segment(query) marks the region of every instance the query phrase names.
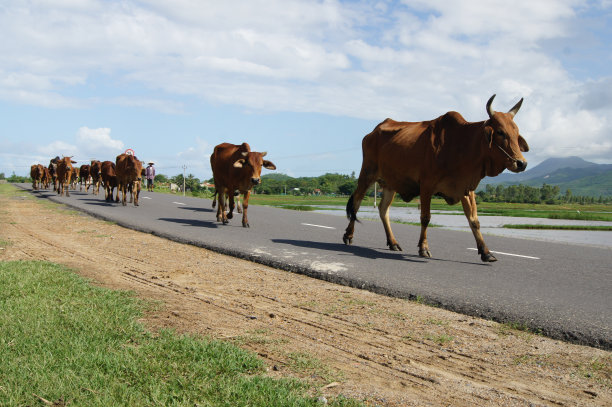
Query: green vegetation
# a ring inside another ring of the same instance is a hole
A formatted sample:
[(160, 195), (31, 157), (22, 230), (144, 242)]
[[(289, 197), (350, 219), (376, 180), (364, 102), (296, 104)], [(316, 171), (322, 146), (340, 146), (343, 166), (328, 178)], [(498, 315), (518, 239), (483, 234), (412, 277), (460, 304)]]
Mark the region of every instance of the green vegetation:
[(505, 228), (514, 229), (527, 229), (550, 230), (577, 230), (600, 231), (612, 231), (612, 226), (599, 226), (577, 225), (556, 225), (522, 224), (510, 224), (502, 226)]
[[(131, 294), (95, 287), (61, 266), (43, 262), (0, 262), (0, 325), (3, 331), (0, 340), (0, 405), (37, 405), (44, 399), (56, 405), (101, 406), (139, 406), (162, 405), (185, 406), (316, 406), (317, 398), (308, 395), (308, 385), (296, 380), (276, 380), (265, 376), (263, 363), (256, 355), (227, 343), (186, 335), (178, 335), (165, 329), (155, 334), (145, 330), (138, 320), (144, 312), (152, 309), (152, 304), (138, 299)], [(339, 398), (329, 403), (335, 406), (355, 406), (357, 402)]]

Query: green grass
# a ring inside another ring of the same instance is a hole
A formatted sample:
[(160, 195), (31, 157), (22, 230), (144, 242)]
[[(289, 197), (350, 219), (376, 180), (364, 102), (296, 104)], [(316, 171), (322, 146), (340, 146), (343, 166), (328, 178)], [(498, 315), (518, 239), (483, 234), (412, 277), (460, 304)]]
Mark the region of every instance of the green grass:
[(578, 225), (551, 225), (529, 224), (508, 224), (503, 226), (503, 228), (516, 229), (527, 229), (550, 230), (575, 230), (598, 231), (612, 231), (612, 226), (600, 226)]
[[(153, 305), (136, 298), (130, 293), (96, 287), (61, 266), (43, 262), (0, 262), (0, 389), (0, 405), (42, 405), (40, 399), (81, 406), (316, 406), (317, 398), (308, 395), (308, 385), (296, 380), (276, 380), (265, 376), (263, 363), (256, 355), (226, 343), (188, 335), (178, 335), (165, 329), (154, 335), (146, 330), (137, 320)], [(354, 406), (357, 402), (339, 398), (331, 401), (331, 405)]]

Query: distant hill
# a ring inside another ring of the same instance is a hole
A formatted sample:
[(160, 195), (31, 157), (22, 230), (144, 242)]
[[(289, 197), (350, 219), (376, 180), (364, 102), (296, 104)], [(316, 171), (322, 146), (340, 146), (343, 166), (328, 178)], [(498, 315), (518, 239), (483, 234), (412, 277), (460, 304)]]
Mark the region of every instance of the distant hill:
[(515, 185), (519, 184), (540, 187), (545, 183), (549, 185), (558, 186), (563, 194), (569, 187), (573, 195), (591, 196), (595, 197), (604, 196), (612, 196), (612, 164), (598, 164), (587, 161), (579, 157), (574, 156), (561, 158), (550, 158), (531, 169), (519, 174), (511, 173), (507, 171), (496, 177), (487, 177), (480, 182), (480, 189), (489, 184)]

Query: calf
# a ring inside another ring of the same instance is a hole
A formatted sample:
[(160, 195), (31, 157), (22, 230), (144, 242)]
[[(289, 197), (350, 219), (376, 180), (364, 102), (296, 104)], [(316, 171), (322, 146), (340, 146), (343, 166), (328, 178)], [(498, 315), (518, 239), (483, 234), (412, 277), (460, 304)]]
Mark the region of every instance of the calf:
[(48, 167), (51, 177), (53, 184), (53, 191), (55, 191), (58, 189), (57, 180), (57, 165), (60, 160), (59, 156), (55, 156), (57, 157), (51, 159)]
[(117, 156), (116, 159), (116, 171), (118, 187), (118, 194), (120, 190), (122, 194), (122, 205), (126, 206), (126, 202), (127, 192), (130, 191), (130, 203), (134, 201), (134, 206), (138, 206), (138, 199), (141, 188), (142, 172), (142, 162), (132, 155), (123, 153)]
[[(261, 182), (261, 173), (262, 167), (273, 170), (277, 167), (271, 162), (263, 159), (267, 152), (250, 152), (250, 146), (246, 143), (236, 145), (228, 143), (223, 143), (216, 146), (210, 159), (215, 184), (219, 199), (217, 214), (217, 220), (226, 225), (233, 216), (235, 191), (243, 194), (243, 210), (242, 223), (243, 227), (250, 227), (247, 216), (248, 204), (251, 188)], [(229, 213), (225, 213), (226, 205), (226, 197), (229, 197)]]

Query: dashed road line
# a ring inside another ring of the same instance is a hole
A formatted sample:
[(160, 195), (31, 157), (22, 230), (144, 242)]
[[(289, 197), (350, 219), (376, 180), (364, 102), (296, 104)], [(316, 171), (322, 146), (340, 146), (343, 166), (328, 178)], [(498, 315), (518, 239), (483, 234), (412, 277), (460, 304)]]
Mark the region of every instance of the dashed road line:
[[(496, 251), (491, 251), (491, 253), (495, 253), (497, 254), (511, 256), (525, 258), (529, 259), (540, 260), (540, 258), (538, 257), (524, 255), (509, 253), (502, 252)], [(477, 249), (475, 248), (468, 248), (468, 250), (472, 250), (477, 251)]]
[(179, 202), (171, 202), (178, 205), (187, 205), (185, 203)]
[(337, 229), (334, 227), (326, 226), (313, 224), (305, 223), (301, 223), (301, 225), (308, 226), (323, 228), (328, 229)]

